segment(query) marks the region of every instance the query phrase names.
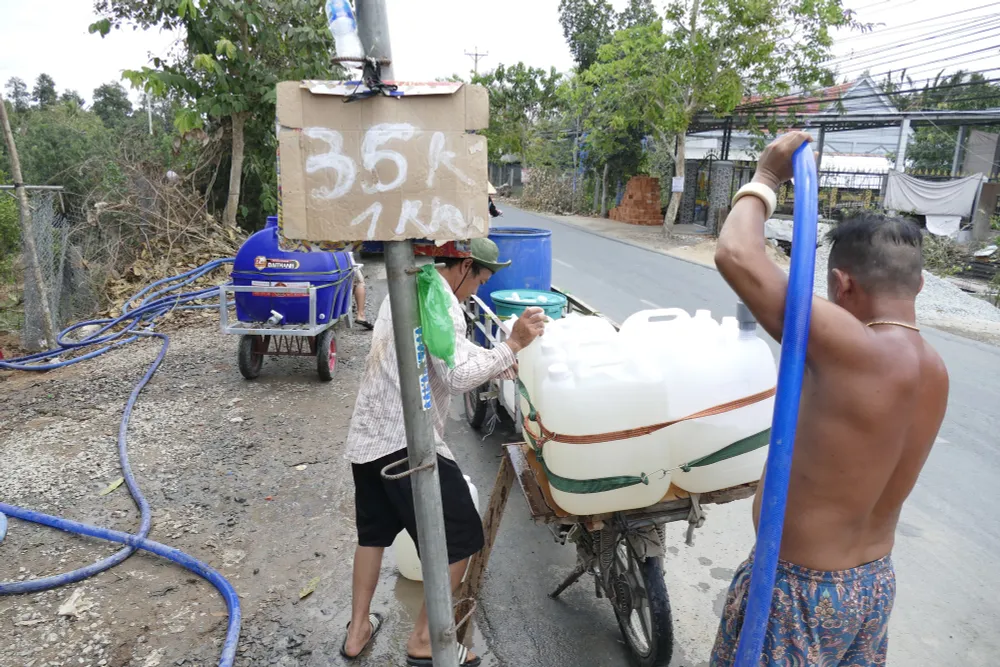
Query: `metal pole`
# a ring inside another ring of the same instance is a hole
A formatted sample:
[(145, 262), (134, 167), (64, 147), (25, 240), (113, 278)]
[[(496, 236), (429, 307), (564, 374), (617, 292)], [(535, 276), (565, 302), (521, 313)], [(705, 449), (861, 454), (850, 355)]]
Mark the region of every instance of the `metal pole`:
[(822, 160), (824, 155), (825, 145), (826, 125), (819, 125), (819, 132), (817, 144), (817, 154), (816, 163), (818, 173), (822, 167)]
[(906, 154), (910, 131), (911, 122), (908, 116), (902, 122), (896, 158), (895, 165), (895, 169), (901, 172), (905, 172), (905, 166)]
[(959, 132), (952, 161), (951, 175), (955, 176), (959, 175), (959, 170), (963, 149), (963, 145), (966, 131), (966, 127), (963, 125), (959, 127)]
[[(433, 427), (426, 351), (422, 341), (417, 299), (416, 278), (407, 271), (414, 266), (412, 243), (408, 240), (384, 243), (389, 291), (410, 469), (431, 463), (431, 468), (412, 474), (412, 486), (433, 660), (439, 667), (458, 667), (458, 655), (440, 484)], [(369, 57), (392, 59), (385, 0), (356, 0), (356, 11), (360, 37)], [(383, 77), (390, 81), (394, 75), (392, 65), (383, 67)]]

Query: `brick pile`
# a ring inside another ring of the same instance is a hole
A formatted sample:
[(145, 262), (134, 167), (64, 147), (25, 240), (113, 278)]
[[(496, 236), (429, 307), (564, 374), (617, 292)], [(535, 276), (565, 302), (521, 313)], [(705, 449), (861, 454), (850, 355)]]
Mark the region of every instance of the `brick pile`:
[(620, 206), (611, 209), (609, 215), (611, 219), (630, 224), (651, 226), (662, 225), (663, 221), (660, 199), (661, 197), (659, 179), (648, 176), (634, 176), (628, 183)]

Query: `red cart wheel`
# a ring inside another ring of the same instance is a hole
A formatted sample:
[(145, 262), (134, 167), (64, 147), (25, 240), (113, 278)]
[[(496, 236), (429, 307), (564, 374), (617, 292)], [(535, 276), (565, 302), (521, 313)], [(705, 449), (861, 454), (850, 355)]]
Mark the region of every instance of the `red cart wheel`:
[(260, 340), (259, 336), (245, 334), (241, 336), (239, 345), (238, 358), (238, 363), (241, 374), (248, 380), (253, 380), (259, 377), (262, 368), (263, 360), (263, 354), (256, 351)]
[(332, 328), (324, 331), (316, 338), (317, 354), (317, 368), (320, 379), (324, 382), (328, 382), (333, 380), (336, 371), (337, 361), (337, 340)]

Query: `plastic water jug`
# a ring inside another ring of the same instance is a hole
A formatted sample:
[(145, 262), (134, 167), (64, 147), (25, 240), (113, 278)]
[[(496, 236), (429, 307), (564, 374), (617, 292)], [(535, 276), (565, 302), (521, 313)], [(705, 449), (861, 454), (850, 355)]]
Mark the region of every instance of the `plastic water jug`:
[[(554, 363), (539, 384), (537, 407), (547, 429), (562, 435), (595, 435), (654, 424), (667, 401), (664, 378), (658, 368), (623, 350), (616, 339), (589, 350), (588, 358), (577, 358), (574, 363)], [(669, 465), (670, 455), (663, 431), (639, 437), (603, 443), (581, 445), (550, 441), (544, 444), (543, 452), (553, 498), (562, 509), (573, 514), (585, 515), (647, 507), (656, 503), (666, 494), (670, 485)], [(591, 492), (576, 491), (576, 483), (620, 476), (636, 477), (647, 476), (647, 482), (605, 491)]]
[(364, 50), (357, 31), (357, 25), (354, 13), (348, 0), (326, 0), (326, 11), (329, 24), (329, 29), (334, 38), (337, 57), (347, 58), (362, 59), (364, 55)]
[[(561, 319), (553, 321), (546, 325), (544, 334), (518, 354), (519, 378), (534, 403), (540, 389), (540, 380), (554, 363), (567, 363), (574, 367), (582, 360), (587, 358), (602, 346), (615, 340), (617, 336), (615, 329), (607, 320), (596, 316), (585, 316), (577, 314), (571, 314)], [(530, 415), (530, 407), (527, 400), (519, 396), (521, 411), (526, 418)], [(534, 436), (539, 433), (537, 425), (529, 420), (529, 430)]]
[[(689, 355), (670, 354), (660, 357), (671, 402), (665, 419), (674, 420), (722, 404), (757, 394), (776, 387), (777, 371), (769, 346), (756, 335), (756, 324), (751, 317), (744, 317), (742, 322), (726, 317), (718, 328), (717, 342)], [(734, 443), (767, 431), (770, 427), (774, 406), (774, 397), (754, 404), (718, 415), (680, 423), (665, 429), (671, 453), (671, 467), (680, 466), (717, 452)], [(707, 466), (693, 468), (688, 472), (674, 470), (672, 479), (675, 485), (688, 492), (703, 493), (748, 483), (760, 479), (769, 449), (765, 446), (742, 455)]]
[[(398, 571), (404, 578), (414, 581), (422, 581), (422, 572), (420, 560), (414, 543), (408, 532), (403, 530), (396, 538), (392, 546), (393, 554), (396, 561)], [(469, 476), (465, 476), (465, 480), (468, 485), (474, 505), (478, 513), (480, 508), (479, 503), (478, 491)], [(445, 497), (444, 502), (449, 501)]]

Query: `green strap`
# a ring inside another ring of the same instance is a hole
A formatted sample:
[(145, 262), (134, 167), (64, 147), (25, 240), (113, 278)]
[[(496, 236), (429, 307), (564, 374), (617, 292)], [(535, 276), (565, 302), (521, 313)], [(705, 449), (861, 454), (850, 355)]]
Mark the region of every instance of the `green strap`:
[(526, 388), (518, 377), (516, 381), (516, 388), (521, 397), (525, 399), (529, 406), (529, 413), (528, 417), (530, 421), (536, 421), (537, 417), (537, 412), (532, 402), (529, 394)]
[(768, 445), (770, 438), (771, 429), (767, 429), (761, 432), (738, 441), (718, 451), (680, 466), (681, 471), (689, 472), (694, 468), (707, 466), (746, 454)]
[[(529, 432), (525, 430), (525, 437), (535, 450), (537, 458), (541, 464), (551, 487), (563, 492), (577, 494), (589, 494), (607, 492), (642, 484), (649, 485), (649, 477), (645, 472), (637, 476), (621, 476), (581, 480), (563, 477), (552, 472), (545, 461), (541, 449), (537, 447), (534, 439)], [(718, 451), (679, 467), (685, 472), (689, 472), (694, 468), (707, 466), (744, 455), (768, 445), (770, 436), (770, 428), (759, 433), (736, 442)]]

